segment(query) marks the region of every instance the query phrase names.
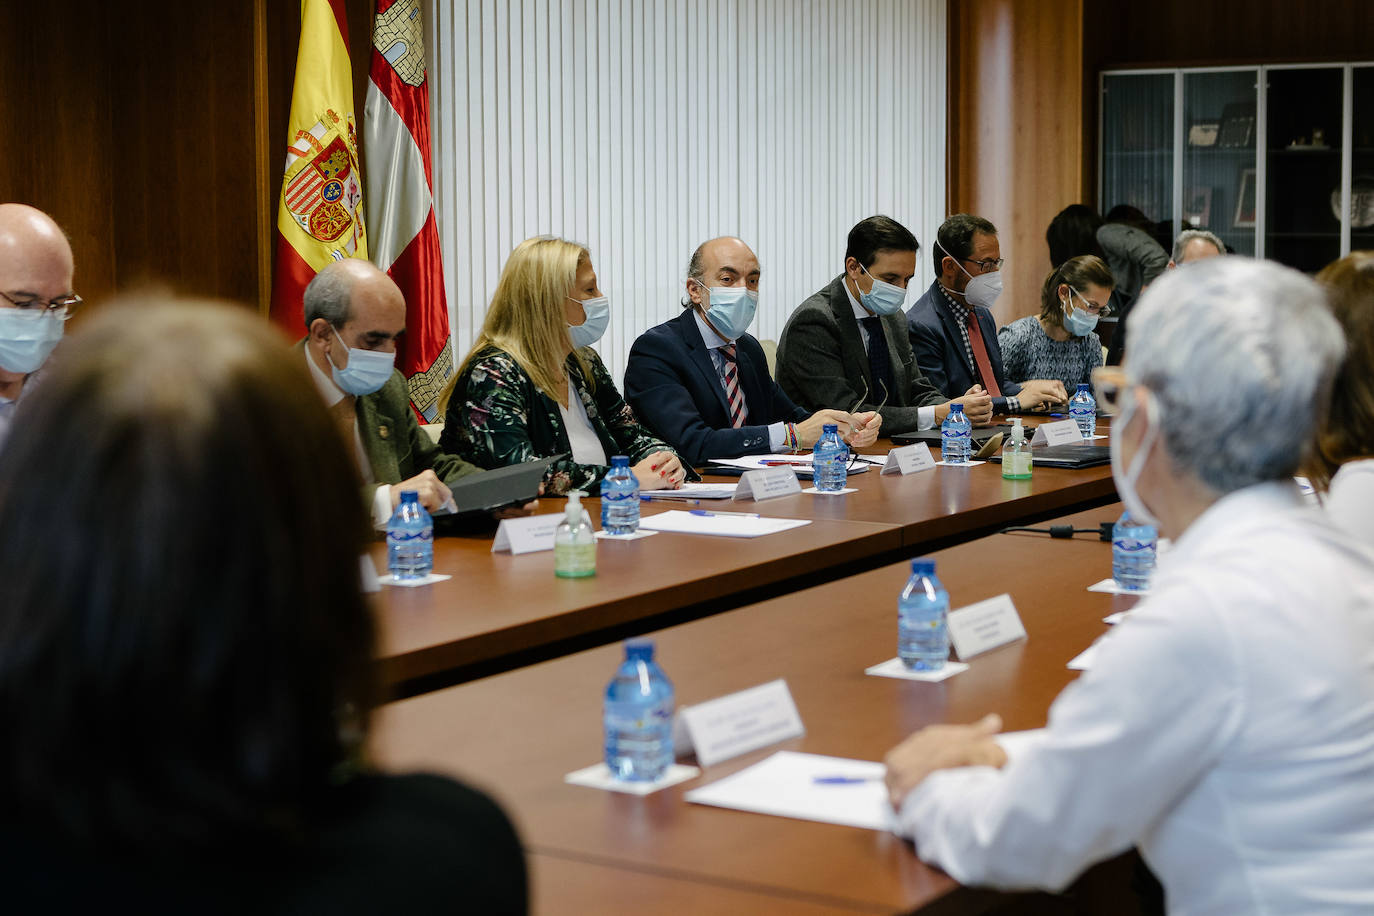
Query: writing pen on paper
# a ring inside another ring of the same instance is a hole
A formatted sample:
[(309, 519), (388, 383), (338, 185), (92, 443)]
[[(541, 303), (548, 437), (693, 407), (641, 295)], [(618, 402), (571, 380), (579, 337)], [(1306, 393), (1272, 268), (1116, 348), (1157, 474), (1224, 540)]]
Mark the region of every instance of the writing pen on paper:
[(813, 776), (813, 784), (824, 785), (852, 785), (884, 780), (884, 775), (862, 776), (826, 775), (822, 776)]
[(716, 516), (760, 518), (760, 513), (731, 512), (706, 510), (702, 509), (689, 510), (689, 514), (697, 516), (712, 517)]
[(810, 465), (814, 459), (809, 458), (783, 459), (778, 459), (760, 460), (759, 465), (765, 467), (804, 465)]

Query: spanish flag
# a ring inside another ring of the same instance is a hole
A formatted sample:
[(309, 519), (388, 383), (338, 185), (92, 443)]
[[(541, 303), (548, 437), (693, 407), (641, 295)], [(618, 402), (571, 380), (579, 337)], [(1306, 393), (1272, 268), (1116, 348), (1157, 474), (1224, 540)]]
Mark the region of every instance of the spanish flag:
[(297, 336), (304, 333), (302, 295), (309, 282), (329, 261), (352, 257), (368, 258), (351, 75), (344, 0), (301, 0), (301, 31), (288, 133), (288, 146), (278, 211), (276, 257), (270, 318)]

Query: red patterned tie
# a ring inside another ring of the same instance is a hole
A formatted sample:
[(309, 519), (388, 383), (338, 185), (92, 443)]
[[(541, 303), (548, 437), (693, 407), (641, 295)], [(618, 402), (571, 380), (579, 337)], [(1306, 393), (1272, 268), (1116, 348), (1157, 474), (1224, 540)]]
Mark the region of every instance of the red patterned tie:
[(1000, 397), (1000, 390), (993, 372), (977, 318), (976, 313), (971, 307), (968, 312), (968, 330), (970, 343), (974, 354), (976, 366), (983, 385), (989, 396), (994, 397)]
[(728, 344), (721, 347), (720, 351), (725, 359), (725, 388), (729, 405), (732, 424), (733, 428), (741, 428), (747, 419), (748, 413), (738, 381), (736, 361), (736, 349), (734, 344)]

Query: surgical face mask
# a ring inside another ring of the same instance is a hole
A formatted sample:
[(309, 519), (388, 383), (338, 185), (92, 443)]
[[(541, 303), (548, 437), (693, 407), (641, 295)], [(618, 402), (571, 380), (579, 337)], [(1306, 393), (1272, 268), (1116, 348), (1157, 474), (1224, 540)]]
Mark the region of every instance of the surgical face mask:
[(0, 368), (10, 372), (26, 374), (34, 372), (41, 367), (63, 336), (65, 323), (40, 309), (26, 310), (11, 308), (0, 308)]
[(607, 296), (583, 300), (578, 300), (568, 297), (571, 301), (578, 302), (583, 308), (585, 317), (582, 325), (568, 325), (569, 336), (575, 349), (593, 345), (602, 337), (609, 323), (609, 300)]
[(904, 303), (906, 291), (902, 288), (875, 277), (860, 263), (861, 270), (872, 279), (873, 284), (869, 292), (865, 293), (860, 290), (860, 300), (865, 307), (878, 316), (885, 316), (894, 314), (899, 311)]
[(1075, 336), (1082, 337), (1093, 331), (1099, 320), (1099, 316), (1091, 313), (1084, 308), (1074, 308), (1070, 310), (1073, 297), (1076, 296), (1086, 304), (1086, 300), (1073, 288), (1069, 286), (1070, 294), (1067, 300), (1062, 304), (1065, 328)]
[(1145, 406), (1149, 427), (1135, 454), (1128, 470), (1122, 468), (1123, 459), (1119, 443), (1123, 440), (1125, 428), (1135, 415), (1136, 401), (1127, 394), (1128, 400), (1118, 418), (1114, 421), (1109, 444), (1113, 476), (1118, 494), (1130, 515), (1134, 520), (1160, 528), (1160, 521), (1145, 505), (1135, 489), (1150, 451), (1157, 437), (1159, 428), (1159, 411), (1153, 395), (1146, 395)]
[(955, 257), (942, 247), (937, 239), (935, 245), (948, 256), (954, 259), (960, 268), (970, 279), (962, 293), (967, 303), (971, 306), (991, 309), (1003, 290), (1003, 282), (1000, 270), (973, 276), (963, 265), (963, 261)]
[(708, 287), (698, 279), (698, 286), (708, 291), (710, 303), (704, 314), (714, 330), (728, 340), (735, 341), (746, 333), (755, 316), (759, 292), (742, 287)]
[[(345, 393), (356, 396), (362, 396), (374, 393), (386, 384), (394, 370), (395, 352), (386, 352), (347, 347), (348, 358), (346, 365), (342, 370), (330, 359), (333, 380)], [(340, 343), (344, 343), (337, 330), (331, 327)]]

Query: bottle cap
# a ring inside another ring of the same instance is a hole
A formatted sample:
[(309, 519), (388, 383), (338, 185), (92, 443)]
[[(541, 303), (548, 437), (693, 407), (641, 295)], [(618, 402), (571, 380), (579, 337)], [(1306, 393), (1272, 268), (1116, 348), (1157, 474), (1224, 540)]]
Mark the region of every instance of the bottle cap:
[(625, 644), (625, 656), (627, 660), (653, 661), (655, 645), (654, 640), (641, 638), (626, 640)]
[(935, 574), (936, 564), (934, 560), (928, 559), (913, 559), (911, 566), (913, 574), (927, 576)]
[(616, 455), (611, 458), (611, 467), (629, 467), (629, 460), (628, 456), (622, 455)]
[(1012, 441), (1019, 442), (1024, 439), (1024, 429), (1022, 425), (1022, 418), (1018, 417), (1011, 418), (1012, 428), (1010, 433)]
[(837, 424), (829, 423), (823, 425), (823, 435), (825, 434), (836, 433), (838, 428)]
[(402, 502), (418, 502), (418, 491), (414, 490), (403, 490), (400, 494), (400, 498)]
[(1090, 391), (1090, 387), (1089, 383), (1079, 383), (1076, 389), (1080, 392), (1085, 392)]
[(565, 511), (565, 519), (571, 525), (575, 525), (581, 521), (582, 508), (580, 504), (580, 500), (585, 494), (580, 491), (572, 491), (567, 494), (567, 503)]
[(963, 413), (963, 405), (957, 402), (950, 405), (951, 407), (951, 413)]

